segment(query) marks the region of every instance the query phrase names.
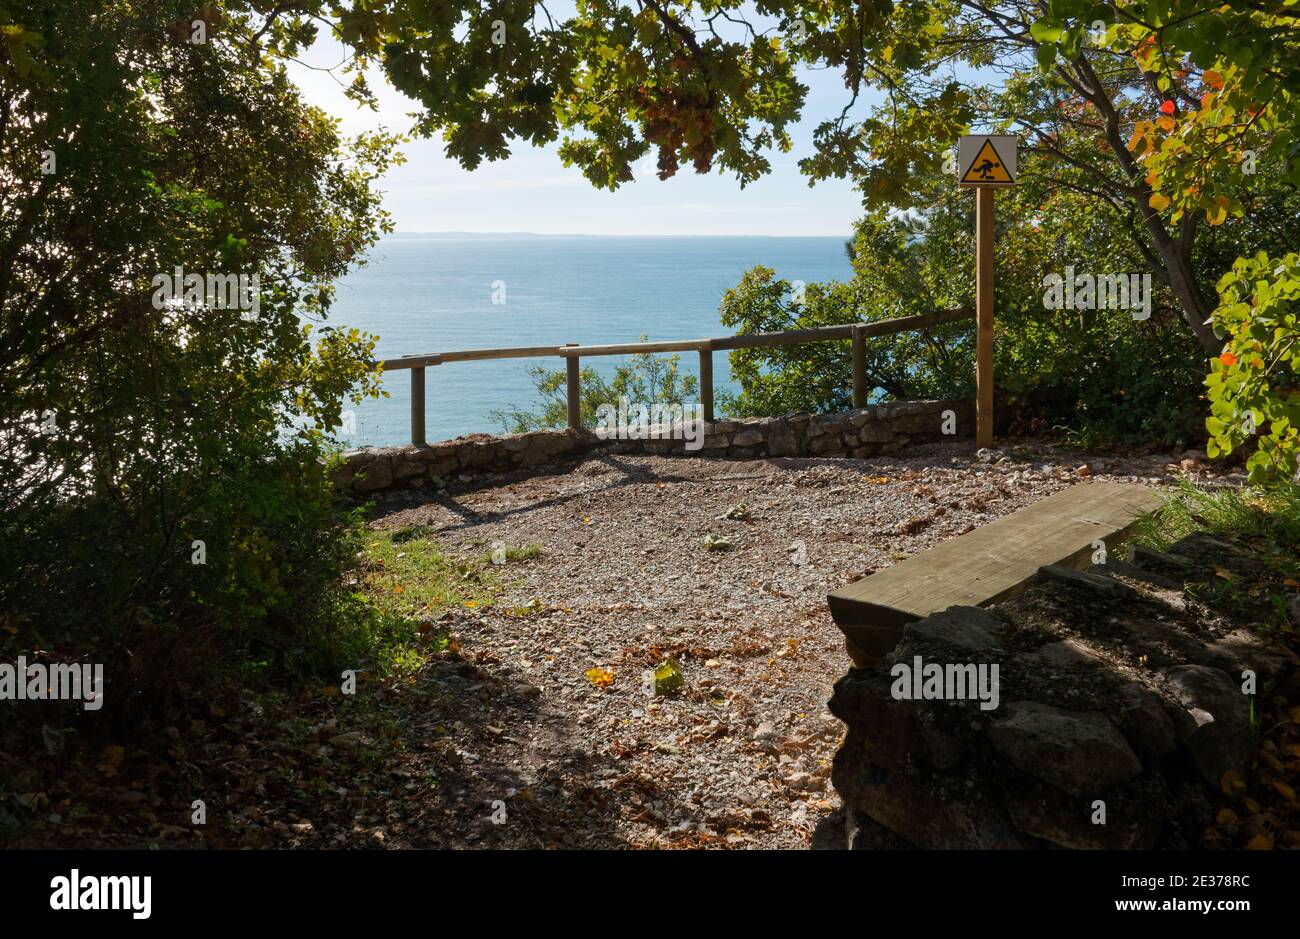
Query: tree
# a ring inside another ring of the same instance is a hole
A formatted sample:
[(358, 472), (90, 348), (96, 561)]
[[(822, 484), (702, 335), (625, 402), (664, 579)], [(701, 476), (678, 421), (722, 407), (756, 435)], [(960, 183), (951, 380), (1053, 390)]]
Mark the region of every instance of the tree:
[(323, 325), (334, 279), (359, 260), (387, 223), (372, 183), (391, 160), (394, 140), (382, 135), (344, 142), (333, 120), (302, 102), (280, 63), (246, 55), (252, 37), (240, 20), (209, 15), (197, 43), (189, 6), (162, 0), (75, 0), (38, 5), (0, 2), (0, 479), (0, 618), (26, 647), (95, 654), (152, 693), (177, 676), (160, 670), (177, 646), (219, 633), (225, 643), (311, 657), (338, 596), (333, 584), (348, 552), (321, 459), (345, 398), (376, 390), (369, 338)]
[[(394, 86), (422, 104), (417, 131), (444, 134), (448, 152), (468, 168), (507, 156), (512, 139), (544, 144), (565, 135), (559, 152), (597, 185), (613, 188), (632, 179), (632, 164), (654, 148), (662, 178), (688, 165), (701, 172), (717, 167), (748, 183), (769, 170), (768, 152), (790, 149), (789, 124), (799, 116), (807, 90), (797, 77), (797, 66), (837, 69), (845, 79), (844, 112), (816, 129), (817, 152), (801, 164), (811, 179), (848, 176), (859, 182), (867, 205), (907, 208), (927, 200), (928, 180), (952, 181), (943, 166), (957, 136), (972, 126), (1017, 131), (1029, 152), (1040, 155), (1022, 179), (1048, 201), (1053, 192), (1072, 191), (1115, 216), (1149, 268), (1177, 297), (1185, 323), (1208, 353), (1219, 345), (1208, 325), (1213, 285), (1222, 270), (1202, 270), (1196, 255), (1202, 228), (1238, 210), (1241, 196), (1228, 193), (1207, 218), (1165, 207), (1134, 147), (1164, 125), (1165, 109), (1197, 100), (1202, 74), (1181, 57), (1169, 55), (1143, 30), (1141, 15), (1179, 7), (1172, 0), (1038, 3), (1027, 0), (873, 0), (861, 3), (781, 0), (750, 8), (716, 0), (591, 0), (565, 21), (554, 20), (544, 3), (444, 3), (432, 8), (405, 0), (361, 3), (243, 4), (244, 15), (263, 20), (256, 33), (269, 51), (291, 56), (312, 40), (320, 23), (335, 21), (338, 35), (355, 49), (353, 94), (362, 100), (369, 94), (359, 69), (377, 62)], [(859, 103), (870, 88), (884, 93), (886, 103), (863, 114)], [(1256, 121), (1254, 131), (1277, 136), (1278, 126)], [(1170, 67), (1158, 75), (1149, 68), (1155, 55)]]
[[(1231, 217), (1265, 218), (1283, 204), (1283, 223), (1291, 229), (1296, 217), (1293, 199), (1278, 198), (1279, 186), (1295, 192), (1300, 181), (1300, 27), (1300, 14), (1288, 3), (1247, 0), (1211, 4), (1200, 0), (1144, 0), (1118, 5), (1116, 22), (1107, 32), (1107, 42), (1129, 44), (1149, 81), (1165, 96), (1161, 117), (1136, 125), (1130, 145), (1151, 188), (1150, 207), (1168, 215), (1172, 224), (1187, 226), (1202, 216), (1209, 226), (1221, 226)], [(1206, 422), (1212, 456), (1249, 444), (1256, 447), (1248, 462), (1252, 480), (1260, 482), (1295, 473), (1300, 452), (1300, 385), (1296, 322), (1298, 306), (1296, 256), (1266, 237), (1246, 247), (1218, 283), (1220, 302), (1209, 320), (1218, 343), (1227, 339), (1206, 380), (1212, 413)], [(1087, 6), (1067, 3), (1055, 6), (1041, 28), (1059, 32), (1065, 41), (1077, 34)]]

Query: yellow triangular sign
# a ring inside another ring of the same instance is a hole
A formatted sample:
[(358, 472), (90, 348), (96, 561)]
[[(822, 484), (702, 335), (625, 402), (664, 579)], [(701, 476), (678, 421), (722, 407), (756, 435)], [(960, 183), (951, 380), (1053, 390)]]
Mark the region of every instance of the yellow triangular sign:
[(986, 140), (960, 181), (963, 184), (1000, 183), (1007, 184), (1015, 183), (990, 140)]

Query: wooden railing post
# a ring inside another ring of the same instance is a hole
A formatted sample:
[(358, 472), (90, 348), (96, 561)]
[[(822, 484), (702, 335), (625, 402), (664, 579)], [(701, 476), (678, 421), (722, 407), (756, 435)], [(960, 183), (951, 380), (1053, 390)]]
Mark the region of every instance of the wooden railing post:
[(703, 412), (703, 419), (709, 423), (714, 422), (713, 373), (713, 361), (711, 344), (706, 342), (699, 348), (699, 381), (700, 401)]
[(424, 446), (426, 442), (425, 399), (425, 371), (423, 367), (411, 368), (411, 441), (413, 446)]
[[(570, 429), (580, 429), (581, 425), (580, 374), (580, 358), (576, 356), (567, 356), (566, 365), (567, 424)], [(570, 343), (565, 346), (575, 346), (577, 343)]]
[(854, 409), (860, 409), (866, 407), (867, 399), (866, 360), (864, 331), (862, 325), (855, 325), (851, 335), (853, 392), (852, 393), (852, 405)]
[(978, 447), (992, 447), (994, 438), (994, 418), (993, 413), (994, 393), (993, 354), (994, 332), (994, 192), (992, 188), (980, 188), (977, 192), (976, 219), (977, 242), (976, 246), (977, 346), (976, 378), (977, 398), (977, 418), (976, 441)]

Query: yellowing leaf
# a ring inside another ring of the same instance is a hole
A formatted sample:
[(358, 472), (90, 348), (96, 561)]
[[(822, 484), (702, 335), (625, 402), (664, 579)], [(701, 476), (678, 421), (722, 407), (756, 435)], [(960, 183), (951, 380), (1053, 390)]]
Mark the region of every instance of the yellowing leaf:
[(1241, 775), (1237, 770), (1229, 769), (1221, 776), (1221, 790), (1227, 795), (1231, 796), (1244, 791), (1246, 787), (1245, 783)]
[(1268, 835), (1262, 834), (1256, 834), (1245, 846), (1247, 850), (1273, 850), (1273, 841)]
[(614, 680), (614, 675), (611, 669), (595, 667), (588, 670), (584, 673), (586, 678), (596, 687), (604, 687), (612, 684)]
[(1216, 815), (1216, 822), (1220, 825), (1239, 825), (1239, 818), (1235, 812), (1225, 807), (1220, 809)]
[(1159, 193), (1153, 193), (1149, 199), (1149, 206), (1158, 211), (1162, 211), (1168, 208), (1170, 204), (1169, 198)]
[(1272, 780), (1270, 784), (1274, 790), (1280, 794), (1289, 802), (1296, 802), (1296, 794), (1293, 788), (1284, 782), (1277, 780)]

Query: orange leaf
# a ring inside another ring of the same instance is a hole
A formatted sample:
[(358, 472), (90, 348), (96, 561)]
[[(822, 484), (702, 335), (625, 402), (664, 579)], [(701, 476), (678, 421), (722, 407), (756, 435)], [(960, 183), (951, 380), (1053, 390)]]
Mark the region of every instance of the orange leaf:
[(1293, 788), (1287, 784), (1279, 780), (1272, 780), (1270, 784), (1274, 790), (1280, 794), (1289, 802), (1296, 802), (1296, 794)]
[(1273, 841), (1268, 835), (1262, 834), (1256, 834), (1246, 845), (1246, 850), (1273, 850)]
[(612, 670), (604, 668), (597, 667), (588, 670), (584, 673), (586, 678), (596, 687), (603, 687), (611, 685), (615, 679)]

